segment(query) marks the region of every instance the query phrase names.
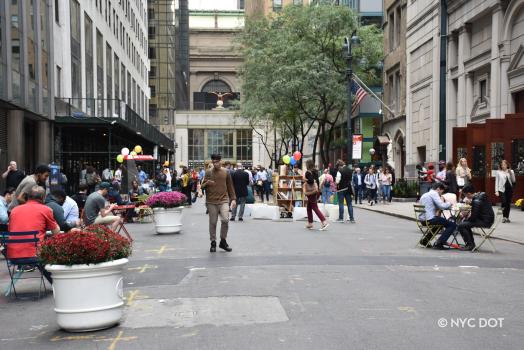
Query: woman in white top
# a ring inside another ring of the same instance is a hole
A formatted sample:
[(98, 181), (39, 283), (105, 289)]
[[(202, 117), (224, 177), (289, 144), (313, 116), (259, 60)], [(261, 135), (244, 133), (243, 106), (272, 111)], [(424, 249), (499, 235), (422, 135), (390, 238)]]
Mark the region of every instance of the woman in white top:
[(509, 215), (511, 203), (513, 192), (513, 188), (516, 182), (515, 175), (512, 169), (509, 168), (509, 164), (506, 160), (502, 160), (500, 164), (500, 169), (496, 172), (495, 183), (495, 195), (501, 199), (501, 205), (503, 209), (503, 218), (502, 222), (505, 223), (505, 222), (510, 223)]
[(389, 203), (392, 181), (392, 175), (389, 170), (390, 169), (386, 167), (381, 175), (381, 185), (383, 193), (383, 202), (385, 203)]
[(461, 191), (463, 187), (469, 183), (472, 177), (470, 168), (469, 168), (467, 164), (467, 160), (465, 158), (461, 158), (456, 168), (456, 172), (457, 184), (459, 191)]

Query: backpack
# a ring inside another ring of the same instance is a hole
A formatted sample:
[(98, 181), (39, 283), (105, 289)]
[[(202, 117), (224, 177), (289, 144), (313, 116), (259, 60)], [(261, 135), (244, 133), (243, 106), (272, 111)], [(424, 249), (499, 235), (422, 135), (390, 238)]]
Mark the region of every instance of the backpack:
[(96, 184), (96, 174), (94, 173), (90, 173), (92, 174), (86, 174), (85, 178), (88, 186), (91, 186)]

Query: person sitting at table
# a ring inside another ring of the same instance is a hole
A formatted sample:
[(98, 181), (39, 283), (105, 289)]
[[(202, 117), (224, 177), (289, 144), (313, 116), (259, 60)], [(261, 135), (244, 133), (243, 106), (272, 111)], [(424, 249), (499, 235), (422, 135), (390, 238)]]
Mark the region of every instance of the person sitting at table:
[(471, 212), (468, 218), (458, 225), (458, 229), (461, 234), (466, 245), (463, 249), (469, 251), (475, 248), (474, 238), (471, 229), (474, 227), (491, 227), (494, 221), (494, 211), (486, 193), (482, 192), (475, 193), (474, 186), (469, 184), (463, 187), (462, 192), (465, 198), (465, 201), (470, 203), (471, 207)]
[(66, 222), (72, 225), (75, 223), (78, 225), (80, 224), (80, 219), (79, 208), (77, 203), (72, 197), (66, 196), (64, 203), (62, 205)]
[(144, 192), (143, 188), (139, 185), (138, 181), (134, 180), (133, 180), (131, 184), (131, 187), (129, 191), (129, 195), (132, 202), (138, 200), (138, 196), (140, 196), (144, 194)]
[[(41, 243), (45, 239), (46, 231), (50, 230), (52, 234), (56, 234), (60, 232), (60, 227), (54, 218), (52, 209), (45, 205), (44, 206), (45, 190), (42, 186), (33, 186), (30, 191), (27, 202), (25, 204), (17, 206), (13, 209), (10, 216), (9, 227), (9, 232), (19, 232), (38, 231), (37, 237)], [(27, 258), (36, 256), (36, 246), (32, 243), (23, 243), (8, 245), (7, 254), (7, 258)], [(47, 280), (52, 283), (51, 274), (40, 265), (39, 269)], [(15, 239), (30, 238), (32, 237), (18, 236)]]
[[(446, 220), (446, 218), (439, 216), (437, 212), (439, 210), (446, 210), (451, 207), (451, 203), (444, 202), (441, 197), (445, 190), (445, 185), (442, 183), (434, 183), (430, 191), (423, 194), (419, 202), (425, 206), (425, 213), (420, 215), (420, 220), (424, 221), (425, 219), (431, 225), (443, 225), (444, 230), (439, 238), (432, 247), (435, 249), (442, 250), (450, 248), (444, 245), (447, 244), (447, 240), (456, 229), (456, 225), (454, 222)], [(431, 237), (429, 233), (421, 238), (420, 245), (427, 246)]]
[(111, 215), (112, 210), (115, 208), (116, 204), (112, 204), (106, 207), (106, 201), (105, 197), (108, 195), (108, 191), (111, 189), (111, 185), (105, 181), (99, 184), (99, 189), (88, 196), (84, 209), (85, 217), (87, 225), (95, 224), (110, 225), (111, 229), (114, 231), (123, 220), (120, 216)]
[(67, 222), (64, 213), (64, 209), (62, 206), (64, 203), (67, 196), (64, 190), (60, 189), (54, 189), (46, 198), (45, 203), (48, 207), (52, 209), (54, 218), (59, 225), (61, 231), (68, 232), (73, 228), (79, 225), (80, 221), (78, 219), (73, 222)]

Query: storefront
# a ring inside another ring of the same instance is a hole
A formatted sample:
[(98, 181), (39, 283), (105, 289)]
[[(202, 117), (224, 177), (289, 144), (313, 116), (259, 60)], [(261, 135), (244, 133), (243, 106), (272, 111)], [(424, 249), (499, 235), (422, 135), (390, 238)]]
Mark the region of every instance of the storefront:
[(510, 163), (515, 172), (517, 183), (513, 196), (513, 203), (516, 199), (524, 197), (524, 113), (519, 114), (508, 114), (502, 119), (487, 119), (485, 123), (479, 124), (469, 124), (465, 127), (458, 127), (453, 129), (453, 162), (457, 165), (459, 158), (466, 158), (472, 171), (473, 178), (472, 182), (477, 191), (485, 191), (493, 203), (498, 203), (498, 199), (495, 195), (495, 173), (499, 166), (501, 160), (505, 159)]

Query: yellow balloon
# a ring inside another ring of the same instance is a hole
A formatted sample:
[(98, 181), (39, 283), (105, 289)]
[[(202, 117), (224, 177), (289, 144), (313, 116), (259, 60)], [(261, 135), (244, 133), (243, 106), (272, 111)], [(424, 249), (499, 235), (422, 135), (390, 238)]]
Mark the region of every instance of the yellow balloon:
[(140, 145), (136, 145), (134, 148), (134, 150), (137, 154), (142, 153), (142, 147)]
[(122, 154), (118, 154), (120, 155), (117, 155), (116, 159), (118, 163), (122, 163), (124, 160), (124, 156)]

